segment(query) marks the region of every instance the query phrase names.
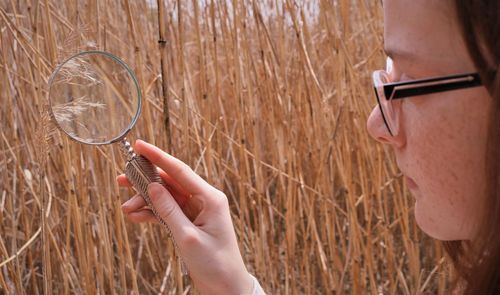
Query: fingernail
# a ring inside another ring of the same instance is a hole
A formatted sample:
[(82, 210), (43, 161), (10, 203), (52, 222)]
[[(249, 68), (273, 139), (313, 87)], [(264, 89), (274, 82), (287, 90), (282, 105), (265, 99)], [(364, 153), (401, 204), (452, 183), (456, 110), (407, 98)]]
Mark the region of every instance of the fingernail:
[(139, 145), (144, 144), (144, 141), (139, 139), (138, 139), (136, 139), (134, 143), (134, 149), (137, 149), (138, 147), (138, 143)]
[(128, 213), (129, 209), (129, 204), (130, 200), (129, 200), (125, 202), (121, 205), (122, 212), (123, 210), (126, 213)]
[(140, 139), (137, 139), (135, 142), (135, 144), (140, 144), (144, 145), (145, 144), (149, 144), (145, 141)]

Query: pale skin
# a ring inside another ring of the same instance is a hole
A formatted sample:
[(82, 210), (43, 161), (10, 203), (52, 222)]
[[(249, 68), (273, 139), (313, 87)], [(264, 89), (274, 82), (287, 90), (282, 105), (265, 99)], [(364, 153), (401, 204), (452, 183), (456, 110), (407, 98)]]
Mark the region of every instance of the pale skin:
[[(392, 148), (402, 173), (413, 180), (411, 192), (415, 199), (415, 215), (417, 223), (424, 232), (438, 240), (472, 240), (481, 211), (480, 207), (485, 186), (484, 159), (487, 126), (486, 119), (491, 99), (484, 87), (479, 87), (404, 99), (400, 105), (399, 135), (392, 137), (385, 127), (378, 107), (374, 108), (367, 122), (368, 131), (374, 139)], [(162, 217), (169, 225), (194, 284), (204, 294), (251, 294), (253, 283), (241, 257), (229, 211), (228, 200), (224, 194), (203, 180), (185, 164), (154, 146), (138, 140), (134, 146), (136, 151), (158, 166), (168, 189), (156, 184), (150, 185), (149, 190), (152, 201)], [(463, 43), (454, 13), (448, 1), (436, 0), (385, 0), (384, 4), (385, 24), (385, 48), (394, 61), (394, 70), (390, 76), (394, 81), (415, 79), (476, 71)], [(131, 222), (158, 222), (140, 196), (135, 196), (121, 206), (123, 211)], [(125, 176), (121, 174), (117, 181), (122, 186), (131, 186)]]
[[(401, 103), (400, 132), (396, 137), (391, 137), (384, 125), (379, 108), (374, 108), (367, 122), (367, 127), (371, 136), (378, 141), (388, 145), (393, 149), (401, 172), (416, 184), (410, 191), (415, 198), (415, 217), (418, 225), (425, 233), (439, 240), (472, 240), (480, 215), (485, 186), (485, 163), (484, 159), (487, 127), (487, 116), (491, 100), (486, 89), (482, 87), (478, 87), (403, 99)], [(391, 77), (394, 81), (426, 78), (436, 76), (476, 72), (475, 68), (462, 39), (454, 12), (449, 1), (435, 0), (385, 0), (384, 4), (385, 22), (385, 49), (394, 61), (394, 69)]]
[[(152, 203), (162, 218), (168, 225), (177, 244), (181, 256), (189, 271), (190, 276), (197, 289), (203, 294), (252, 294), (253, 281), (247, 271), (239, 250), (233, 225), (231, 219), (227, 197), (220, 191), (210, 185), (185, 164), (151, 144), (139, 140), (134, 145), (135, 151), (148, 159), (159, 168), (160, 175), (167, 185), (167, 189), (161, 185), (154, 183), (149, 185), (148, 190)], [(131, 222), (159, 222), (149, 209), (145, 208), (146, 204), (141, 196), (136, 195), (122, 205), (122, 210)], [(125, 175), (120, 175), (117, 179), (120, 186), (131, 186)]]

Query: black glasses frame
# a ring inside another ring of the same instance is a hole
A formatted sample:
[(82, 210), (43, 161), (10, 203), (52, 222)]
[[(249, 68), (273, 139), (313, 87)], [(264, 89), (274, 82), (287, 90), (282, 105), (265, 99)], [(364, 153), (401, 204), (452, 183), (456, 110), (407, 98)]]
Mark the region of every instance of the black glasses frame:
[(481, 86), (482, 84), (480, 77), (478, 73), (469, 73), (467, 74), (451, 75), (425, 79), (413, 80), (409, 81), (388, 83), (383, 85), (385, 96), (388, 99), (400, 99), (408, 97), (417, 96), (435, 93)]
[(478, 73), (467, 73), (465, 74), (451, 75), (422, 79), (399, 82), (393, 82), (387, 83), (377, 86), (375, 80), (373, 82), (378, 105), (381, 111), (384, 122), (391, 136), (395, 136), (394, 135), (390, 128), (382, 108), (378, 90), (381, 87), (383, 87), (383, 92), (386, 100), (399, 99), (442, 92), (469, 88), (481, 86), (482, 84), (480, 77)]

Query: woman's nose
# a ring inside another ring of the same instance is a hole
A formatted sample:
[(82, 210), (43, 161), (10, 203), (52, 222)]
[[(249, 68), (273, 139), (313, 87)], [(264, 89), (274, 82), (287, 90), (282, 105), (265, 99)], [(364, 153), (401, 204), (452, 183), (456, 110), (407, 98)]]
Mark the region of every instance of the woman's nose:
[(379, 106), (377, 104), (373, 109), (367, 121), (367, 129), (370, 136), (381, 143), (388, 144), (392, 145), (396, 147), (401, 147), (405, 144), (403, 132), (402, 132), (401, 128), (396, 136), (392, 136), (389, 131), (384, 122)]

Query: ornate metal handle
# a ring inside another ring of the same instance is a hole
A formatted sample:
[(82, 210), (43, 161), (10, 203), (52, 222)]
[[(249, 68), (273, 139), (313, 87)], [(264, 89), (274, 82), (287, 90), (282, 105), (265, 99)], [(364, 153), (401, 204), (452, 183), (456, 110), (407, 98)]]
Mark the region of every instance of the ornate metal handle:
[(179, 253), (178, 247), (171, 233), (171, 231), (168, 225), (161, 217), (151, 202), (148, 190), (148, 185), (153, 182), (156, 182), (165, 185), (156, 168), (149, 160), (142, 156), (135, 154), (129, 142), (124, 138), (122, 141), (122, 147), (127, 157), (127, 162), (125, 168), (125, 174), (130, 182), (131, 182), (134, 188), (143, 198), (148, 206), (167, 232), (169, 237), (172, 239), (177, 256), (180, 260), (182, 272), (185, 276), (189, 273), (184, 263), (178, 253)]

